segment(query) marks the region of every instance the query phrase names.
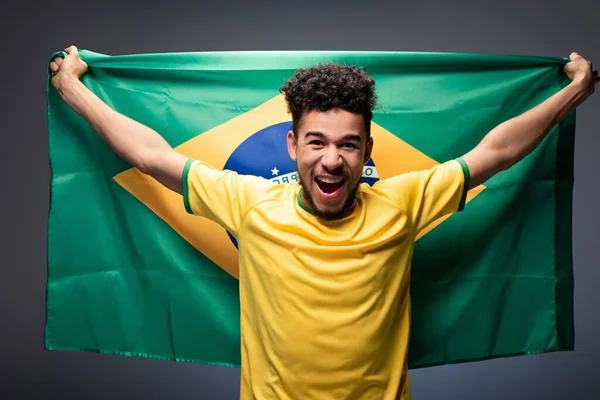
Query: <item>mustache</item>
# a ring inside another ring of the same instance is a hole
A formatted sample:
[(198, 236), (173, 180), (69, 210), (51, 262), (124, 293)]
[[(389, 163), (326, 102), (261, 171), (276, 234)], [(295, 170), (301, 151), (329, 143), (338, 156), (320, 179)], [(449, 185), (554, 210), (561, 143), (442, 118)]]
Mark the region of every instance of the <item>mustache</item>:
[(344, 177), (345, 175), (343, 166), (339, 166), (339, 167), (334, 169), (330, 169), (326, 167), (322, 166), (322, 170), (326, 173), (331, 175), (336, 176)]

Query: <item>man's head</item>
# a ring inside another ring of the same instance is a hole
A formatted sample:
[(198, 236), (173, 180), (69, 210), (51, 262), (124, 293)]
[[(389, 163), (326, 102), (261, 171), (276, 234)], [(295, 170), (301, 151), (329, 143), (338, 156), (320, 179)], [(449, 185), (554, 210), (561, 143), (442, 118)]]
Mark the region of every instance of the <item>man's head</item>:
[(361, 68), (331, 64), (327, 64), (299, 70), (279, 89), (285, 96), (293, 120), (292, 129), (288, 134), (288, 148), (291, 158), (296, 161), (302, 189), (302, 201), (312, 209), (314, 213), (326, 219), (338, 219), (347, 215), (352, 210), (363, 167), (370, 157), (373, 142), (370, 136), (370, 126), (376, 99), (374, 89), (375, 81)]

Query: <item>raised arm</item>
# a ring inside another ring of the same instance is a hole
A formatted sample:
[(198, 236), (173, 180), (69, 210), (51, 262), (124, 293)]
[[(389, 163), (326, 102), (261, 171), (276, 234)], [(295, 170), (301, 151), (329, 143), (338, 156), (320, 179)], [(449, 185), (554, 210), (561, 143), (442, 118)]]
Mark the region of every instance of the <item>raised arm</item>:
[(534, 150), (542, 141), (552, 128), (593, 93), (595, 85), (599, 80), (597, 71), (592, 69), (592, 64), (576, 53), (572, 53), (570, 57), (571, 61), (565, 65), (564, 69), (571, 80), (570, 84), (537, 106), (518, 116), (504, 122), (489, 132), (475, 148), (462, 157), (467, 164), (470, 172), (470, 188), (478, 186), (497, 173), (514, 165)]
[(76, 46), (72, 46), (64, 50), (69, 54), (64, 58), (55, 58), (50, 65), (50, 70), (56, 73), (51, 82), (67, 104), (86, 120), (105, 142), (121, 157), (144, 173), (153, 177), (166, 187), (181, 194), (182, 190), (182, 174), (187, 158), (173, 150), (169, 144), (155, 131), (115, 111), (101, 100), (81, 83), (80, 79), (87, 71), (88, 65), (80, 59)]

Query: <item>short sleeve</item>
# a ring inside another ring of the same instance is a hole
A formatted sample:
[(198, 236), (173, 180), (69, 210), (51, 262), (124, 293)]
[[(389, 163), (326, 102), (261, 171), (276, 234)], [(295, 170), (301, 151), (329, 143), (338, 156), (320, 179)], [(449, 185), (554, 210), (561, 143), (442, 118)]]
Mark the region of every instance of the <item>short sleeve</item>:
[(235, 236), (241, 226), (246, 213), (265, 196), (266, 192), (274, 184), (264, 178), (248, 175), (241, 175), (233, 171), (226, 170), (220, 171), (203, 162), (190, 159), (185, 165), (182, 178), (182, 192), (185, 209), (188, 213), (205, 217), (216, 222)]
[(398, 206), (405, 211), (412, 222), (416, 235), (434, 221), (447, 214), (460, 211), (464, 208), (470, 177), (468, 167), (464, 160), (459, 158), (436, 166), (428, 170), (403, 174), (377, 182), (378, 188), (389, 195)]

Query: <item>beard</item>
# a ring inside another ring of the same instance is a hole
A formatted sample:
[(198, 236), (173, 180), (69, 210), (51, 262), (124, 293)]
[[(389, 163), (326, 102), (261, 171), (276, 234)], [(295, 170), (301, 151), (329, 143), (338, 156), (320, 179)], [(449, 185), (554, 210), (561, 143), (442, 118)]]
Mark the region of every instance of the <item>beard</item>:
[(360, 181), (356, 184), (354, 188), (350, 191), (350, 194), (347, 199), (340, 211), (334, 212), (324, 212), (317, 209), (313, 201), (311, 193), (308, 189), (298, 173), (298, 178), (303, 192), (308, 204), (306, 204), (312, 211), (314, 215), (326, 221), (333, 221), (341, 219), (349, 215), (353, 209), (356, 199), (356, 195)]

